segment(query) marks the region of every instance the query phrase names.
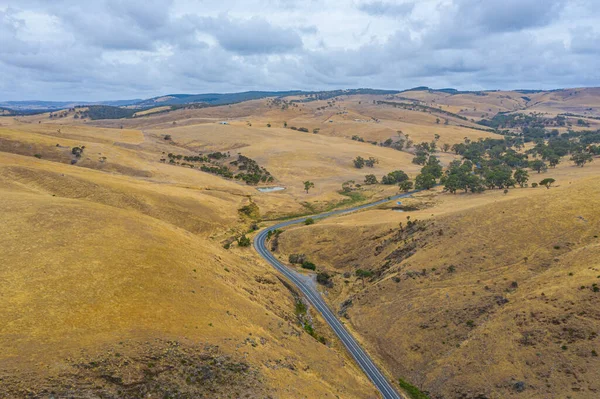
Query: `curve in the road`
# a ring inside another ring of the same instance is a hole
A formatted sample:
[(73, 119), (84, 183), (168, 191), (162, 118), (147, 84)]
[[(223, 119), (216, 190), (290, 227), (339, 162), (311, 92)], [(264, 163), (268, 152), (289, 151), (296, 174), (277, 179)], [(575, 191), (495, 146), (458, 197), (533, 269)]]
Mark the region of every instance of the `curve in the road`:
[[(401, 397), (377, 367), (369, 356), (329, 308), (315, 288), (301, 279), (297, 273), (283, 264), (267, 249), (266, 241), (269, 231), (283, 228), (291, 225), (303, 223), (309, 216), (287, 221), (275, 225), (261, 231), (254, 239), (254, 248), (263, 258), (293, 283), (320, 313), (347, 349), (351, 355), (380, 392), (385, 399), (401, 399)], [(419, 191), (413, 191), (408, 193), (400, 194), (370, 203), (347, 209), (342, 209), (311, 216), (314, 220), (348, 213), (377, 206), (390, 201), (409, 196)]]

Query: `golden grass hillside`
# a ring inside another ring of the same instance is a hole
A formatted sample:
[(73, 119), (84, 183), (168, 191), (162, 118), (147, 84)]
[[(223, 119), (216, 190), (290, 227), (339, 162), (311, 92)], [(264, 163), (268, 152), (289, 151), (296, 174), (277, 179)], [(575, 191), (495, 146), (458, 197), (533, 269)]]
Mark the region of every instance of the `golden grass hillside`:
[[(11, 124), (0, 129), (0, 148), (4, 151), (68, 164), (74, 160), (70, 150), (77, 146), (86, 146), (84, 153), (75, 166), (99, 170), (132, 177), (154, 186), (173, 185), (241, 196), (251, 197), (260, 207), (264, 218), (275, 218), (290, 214), (311, 213), (349, 202), (348, 197), (338, 193), (344, 182), (351, 181), (361, 184), (366, 174), (376, 174), (378, 178), (394, 170), (401, 169), (414, 176), (420, 168), (411, 162), (413, 155), (409, 152), (395, 150), (328, 134), (316, 134), (262, 124), (231, 121), (229, 125), (206, 121), (192, 125), (168, 124), (168, 128), (156, 127), (139, 130), (130, 128), (118, 129), (51, 123), (29, 123), (13, 120)], [(286, 187), (285, 192), (261, 193), (253, 187), (206, 173), (159, 162), (169, 154), (196, 155), (213, 151), (229, 151), (234, 159), (240, 153), (257, 161), (259, 165), (266, 168), (275, 178), (273, 185)], [(363, 187), (362, 200), (396, 193), (391, 187)], [(460, 142), (464, 136), (462, 131), (453, 131), (451, 126), (439, 131), (440, 141)], [(356, 169), (352, 160), (358, 156), (376, 158), (379, 162), (372, 168)], [(423, 129), (422, 140), (434, 140), (434, 130)], [(303, 182), (307, 180), (313, 181), (316, 187), (308, 193), (304, 193)], [(454, 158), (452, 154), (441, 154), (444, 164)], [(386, 139), (398, 134), (391, 130), (380, 137)], [(123, 123), (136, 123), (137, 119), (156, 118), (149, 116), (124, 121)], [(485, 132), (470, 130), (478, 135)], [(163, 140), (168, 134), (172, 140)], [(341, 127), (351, 132), (351, 127)], [(171, 113), (160, 115), (166, 117)]]
[(561, 90), (530, 92), (506, 91), (491, 91), (453, 94), (437, 91), (412, 91), (404, 92), (394, 97), (417, 100), (435, 107), (441, 106), (443, 110), (447, 110), (476, 120), (493, 117), (497, 112), (540, 112), (554, 116), (561, 113), (568, 113), (585, 116), (600, 117), (600, 109), (598, 99), (600, 88), (574, 88)]
[(0, 242), (0, 301), (4, 310), (0, 316), (0, 397), (90, 396), (125, 397), (157, 396), (206, 397), (376, 397), (373, 387), (316, 318), (314, 327), (328, 338), (325, 345), (303, 331), (295, 315), (296, 297), (267, 266), (254, 260), (249, 248), (222, 249), (221, 238), (240, 234), (248, 225), (236, 211), (248, 201), (245, 187), (210, 175), (145, 161), (145, 150), (105, 144), (100, 130), (96, 141), (89, 139), (84, 153), (101, 150), (114, 162), (118, 156), (150, 172), (149, 176), (78, 166), (29, 155), (27, 151), (49, 150), (54, 139), (65, 145), (81, 144), (85, 138), (50, 137), (42, 132), (20, 131), (22, 137), (4, 129), (0, 134), (25, 148), (17, 153), (0, 152)]
[[(0, 320), (0, 396), (179, 397), (370, 398), (378, 395), (313, 309), (304, 315), (296, 293), (249, 248), (240, 247), (235, 241), (277, 218), (309, 214), (398, 194), (398, 186), (362, 185), (366, 174), (381, 176), (400, 168), (413, 179), (421, 167), (412, 163), (414, 148), (399, 151), (370, 143), (400, 137), (417, 142), (437, 140), (439, 146), (484, 138), (501, 138), (470, 121), (435, 110), (406, 109), (377, 101), (408, 101), (406, 97), (364, 95), (301, 103), (272, 98), (223, 106), (148, 113), (129, 119), (92, 121), (75, 119), (72, 111), (0, 119), (0, 249)], [(435, 189), (402, 201), (403, 213), (394, 202), (371, 210), (291, 229), (279, 237), (280, 258), (301, 252), (334, 277), (326, 297), (391, 376), (404, 378), (438, 398), (547, 397), (551, 394), (585, 398), (597, 393), (597, 314), (597, 250), (599, 161), (578, 169), (566, 160), (544, 174), (530, 173), (531, 182), (553, 176), (557, 187), (488, 191), (480, 195), (446, 195)], [(487, 95), (406, 92), (430, 106), (478, 119), (471, 107), (491, 113), (532, 106), (514, 92), (498, 92)], [(208, 165), (232, 165), (240, 153), (270, 171), (275, 181), (254, 186), (204, 171), (183, 158), (224, 151), (231, 156)], [(557, 113), (584, 106), (591, 122), (596, 93), (586, 90), (530, 95), (540, 105)], [(351, 161), (358, 156), (378, 159), (373, 168), (356, 169)], [(263, 194), (257, 187), (284, 186), (284, 191)], [(437, 152), (444, 167), (457, 156)], [(314, 338), (301, 327), (306, 319), (314, 325)], [(259, 207), (246, 216), (239, 210), (252, 203)], [(340, 192), (343, 183), (354, 181), (351, 193)], [(308, 179), (316, 185), (306, 194), (302, 183)], [(357, 278), (357, 268), (367, 272)]]
[[(393, 375), (402, 377), (428, 392), (432, 398), (507, 398), (512, 397), (545, 398), (552, 397), (595, 398), (599, 393), (600, 305), (600, 180), (595, 174), (549, 190), (522, 189), (536, 194), (506, 196), (501, 193), (486, 193), (483, 197), (442, 195), (451, 199), (439, 204), (443, 212), (436, 212), (435, 198), (427, 195), (407, 201), (406, 205), (434, 207), (392, 216), (390, 210), (369, 211), (289, 230), (279, 237), (280, 256), (285, 259), (289, 253), (305, 253), (319, 268), (335, 275), (333, 288), (327, 289), (330, 302), (348, 321), (370, 349), (379, 355)], [(359, 278), (354, 274), (358, 268), (373, 272), (373, 277)], [(480, 201), (475, 206), (457, 205), (472, 200)]]

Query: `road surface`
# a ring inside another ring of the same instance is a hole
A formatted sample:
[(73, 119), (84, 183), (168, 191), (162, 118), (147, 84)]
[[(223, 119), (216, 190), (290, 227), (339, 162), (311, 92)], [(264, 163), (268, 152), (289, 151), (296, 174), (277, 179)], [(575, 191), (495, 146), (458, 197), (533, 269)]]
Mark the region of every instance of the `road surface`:
[[(308, 300), (312, 306), (317, 309), (342, 342), (354, 359), (380, 392), (384, 399), (401, 399), (401, 397), (377, 367), (368, 355), (329, 308), (313, 285), (302, 278), (300, 274), (283, 264), (267, 249), (266, 240), (268, 232), (304, 222), (308, 217), (298, 218), (280, 223), (261, 231), (254, 239), (254, 248), (263, 258), (281, 273), (299, 289)], [(374, 207), (390, 201), (409, 196), (417, 191), (396, 195), (385, 199), (351, 208), (332, 211), (312, 216), (313, 219), (322, 219), (328, 217), (345, 214), (359, 210)]]

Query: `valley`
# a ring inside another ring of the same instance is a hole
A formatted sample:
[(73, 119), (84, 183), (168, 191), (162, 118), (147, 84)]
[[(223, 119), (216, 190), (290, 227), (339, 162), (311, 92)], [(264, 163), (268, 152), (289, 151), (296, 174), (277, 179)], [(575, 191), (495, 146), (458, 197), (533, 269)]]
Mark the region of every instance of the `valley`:
[[(265, 249), (274, 259), (306, 280), (394, 389), (407, 398), (593, 398), (599, 391), (598, 327), (600, 222), (600, 92), (595, 87), (526, 93), (517, 91), (455, 92), (422, 89), (375, 94), (363, 91), (269, 94), (223, 104), (149, 104), (154, 108), (115, 107), (132, 115), (115, 119), (91, 119), (83, 108), (68, 107), (43, 113), (0, 116), (0, 260), (0, 301), (5, 311), (0, 314), (0, 396), (168, 397), (377, 398), (381, 394), (353, 357), (314, 302), (303, 299), (302, 291), (256, 252), (256, 237), (282, 222), (301, 218), (304, 222), (272, 230)], [(348, 209), (376, 202), (375, 206), (344, 213)], [(323, 219), (311, 216), (334, 211), (341, 212)], [(102, 115), (122, 115), (106, 109)]]

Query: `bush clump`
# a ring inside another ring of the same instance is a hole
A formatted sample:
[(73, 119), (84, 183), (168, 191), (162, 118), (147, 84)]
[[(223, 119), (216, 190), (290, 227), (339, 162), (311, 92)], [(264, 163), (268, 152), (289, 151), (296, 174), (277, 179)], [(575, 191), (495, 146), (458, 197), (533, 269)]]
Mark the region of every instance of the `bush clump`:
[(243, 235), (237, 239), (238, 246), (241, 247), (247, 247), (251, 245), (251, 241), (245, 234)]
[(290, 254), (289, 257), (289, 262), (293, 264), (301, 264), (307, 261), (306, 256), (305, 254)]
[(330, 277), (333, 277), (326, 272), (319, 272), (317, 275), (317, 281), (318, 283), (328, 287), (329, 288), (333, 287), (333, 282)]
[(405, 391), (411, 399), (429, 399), (429, 398), (425, 393), (421, 392), (418, 388), (406, 381), (400, 378), (399, 380), (399, 384), (403, 391)]
[(314, 270), (312, 271), (316, 270), (316, 265), (313, 263), (309, 261), (305, 261), (303, 262), (302, 262), (301, 266), (303, 269)]
[(238, 211), (241, 214), (255, 220), (260, 218), (260, 211), (258, 206), (253, 202), (251, 202), (251, 203), (240, 208)]

